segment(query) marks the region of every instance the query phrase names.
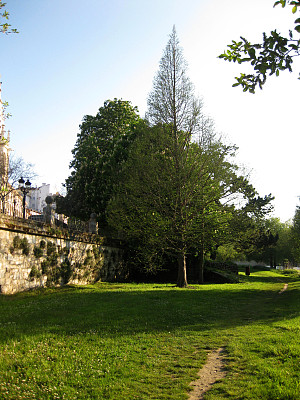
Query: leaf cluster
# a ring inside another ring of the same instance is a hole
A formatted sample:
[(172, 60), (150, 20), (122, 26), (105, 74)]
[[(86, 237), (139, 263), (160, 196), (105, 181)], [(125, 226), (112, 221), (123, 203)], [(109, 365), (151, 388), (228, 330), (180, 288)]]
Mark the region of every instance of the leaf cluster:
[[(232, 41), (227, 50), (218, 57), (227, 61), (240, 63), (249, 62), (253, 67), (254, 73), (247, 74), (242, 72), (239, 77), (235, 77), (236, 81), (232, 87), (241, 86), (244, 92), (255, 93), (256, 87), (262, 88), (266, 81), (268, 75), (274, 75), (279, 76), (280, 72), (286, 70), (292, 73), (292, 68), (293, 58), (300, 55), (300, 39), (295, 39), (292, 30), (289, 31), (289, 36), (285, 37), (278, 33), (275, 28), (270, 35), (263, 34), (263, 39), (262, 43), (257, 43), (253, 44), (243, 37), (240, 37), (241, 41)], [(281, 0), (274, 3), (274, 6), (281, 4), (283, 8), (288, 4), (293, 6), (292, 12), (295, 14), (300, 6), (300, 1), (291, 1)], [(294, 30), (300, 34), (300, 18), (296, 18)]]
[(5, 34), (14, 33), (18, 33), (17, 29), (13, 28), (11, 28), (11, 25), (7, 22), (3, 22), (9, 20), (9, 12), (6, 10), (2, 10), (6, 5), (7, 4), (1, 1), (0, 2), (0, 21), (3, 23), (0, 23), (0, 32)]

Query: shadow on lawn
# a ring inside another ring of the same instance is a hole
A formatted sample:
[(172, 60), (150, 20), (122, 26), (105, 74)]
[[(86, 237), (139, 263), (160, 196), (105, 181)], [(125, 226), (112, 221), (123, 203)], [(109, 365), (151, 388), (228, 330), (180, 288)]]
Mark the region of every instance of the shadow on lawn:
[[(239, 273), (240, 281), (241, 283), (246, 282), (250, 282), (257, 283), (255, 282), (268, 283), (279, 283), (277, 282), (288, 283), (297, 280), (297, 275), (288, 274), (286, 275), (278, 273), (274, 276), (254, 275), (251, 271), (250, 276), (248, 276), (242, 272)], [(300, 278), (299, 276), (298, 279)]]
[[(119, 290), (103, 290), (97, 286), (84, 288), (67, 287), (60, 289), (51, 289), (5, 297), (0, 296), (0, 341), (4, 342), (24, 336), (42, 334), (74, 335), (95, 330), (103, 337), (135, 335), (139, 333), (168, 332), (178, 330), (200, 331), (212, 329), (225, 329), (261, 321), (274, 321), (299, 316), (300, 282), (291, 290), (279, 295), (278, 291), (270, 290), (245, 289), (244, 285), (232, 285), (232, 289), (221, 285), (210, 289), (210, 285), (199, 287), (194, 290), (163, 289), (163, 285), (157, 289), (144, 289), (139, 285), (136, 290), (121, 290), (125, 287), (119, 284)], [(252, 276), (252, 281), (258, 281), (274, 282), (274, 279)], [(107, 287), (116, 288), (118, 285), (107, 285)], [(281, 277), (284, 282), (288, 281), (287, 277)]]

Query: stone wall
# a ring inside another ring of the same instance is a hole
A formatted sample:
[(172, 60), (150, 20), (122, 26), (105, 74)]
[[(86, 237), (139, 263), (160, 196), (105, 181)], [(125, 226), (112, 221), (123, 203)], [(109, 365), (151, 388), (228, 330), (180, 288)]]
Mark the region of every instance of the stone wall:
[(87, 233), (81, 234), (70, 233), (69, 231), (54, 228), (49, 225), (7, 216), (0, 215), (0, 293), (9, 294), (34, 288), (53, 285), (72, 284), (84, 284), (93, 283), (100, 280), (105, 281), (125, 280), (126, 272), (122, 261), (123, 251), (120, 241), (105, 238)]

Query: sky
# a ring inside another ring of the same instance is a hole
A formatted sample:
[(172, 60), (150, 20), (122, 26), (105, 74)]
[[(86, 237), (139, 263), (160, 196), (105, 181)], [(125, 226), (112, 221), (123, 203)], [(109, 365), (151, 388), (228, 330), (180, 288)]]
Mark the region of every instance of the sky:
[(33, 181), (33, 185), (50, 184), (52, 193), (62, 190), (62, 185), (70, 173), (69, 167), (80, 124), (85, 115), (95, 115), (106, 100), (116, 98), (131, 101), (133, 106), (137, 106), (142, 118), (147, 110), (147, 99), (164, 50), (174, 24), (188, 65), (188, 74), (195, 87), (195, 93), (203, 99), (205, 111), (215, 122), (216, 130), (221, 133), (226, 141), (239, 146), (237, 161), (251, 172), (250, 180), (261, 196), (271, 193), (275, 196), (273, 216), (284, 222), (292, 218), (299, 201), (300, 192), (299, 171), (299, 95), (300, 82), (297, 78), (300, 70), (300, 60), (294, 60), (294, 73), (284, 72), (278, 78), (271, 76), (263, 89), (255, 94), (243, 93), (239, 87), (233, 89), (234, 77), (248, 70), (247, 66), (225, 62), (217, 57), (231, 41), (243, 36), (252, 42), (260, 42), (264, 31), (268, 33), (275, 29), (284, 35), (293, 27), (295, 18), (289, 9), (273, 8), (273, 0), (61, 0), (6, 0), (11, 26), (18, 29), (18, 34), (0, 35), (0, 70), (2, 86), (2, 100), (8, 101), (11, 117), (6, 122), (6, 128), (11, 130), (11, 146), (14, 154), (33, 164), (38, 177)]

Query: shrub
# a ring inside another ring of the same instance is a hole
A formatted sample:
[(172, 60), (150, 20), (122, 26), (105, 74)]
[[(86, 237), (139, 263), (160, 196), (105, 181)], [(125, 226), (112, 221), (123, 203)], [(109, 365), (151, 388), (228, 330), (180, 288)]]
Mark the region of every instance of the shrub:
[(47, 256), (51, 256), (52, 254), (56, 252), (56, 247), (55, 243), (51, 242), (52, 241), (47, 241)]
[(13, 253), (15, 249), (21, 249), (24, 256), (29, 254), (30, 246), (28, 240), (25, 238), (21, 239), (19, 236), (15, 236), (13, 240), (13, 245), (14, 246), (10, 247), (10, 252)]
[(93, 245), (93, 251), (92, 249), (94, 256), (95, 260), (99, 260), (100, 259), (100, 255), (99, 248), (97, 246)]
[(42, 260), (41, 266), (42, 270), (42, 274), (47, 274), (49, 269), (49, 267), (50, 265), (48, 260), (44, 260), (43, 262)]
[(21, 239), (21, 241), (20, 248), (22, 249), (22, 253), (27, 256), (29, 253), (30, 247), (27, 239), (25, 238)]
[(29, 277), (32, 278), (37, 278), (41, 277), (41, 272), (35, 267), (37, 266), (33, 266), (30, 272)]
[(37, 258), (41, 258), (39, 257), (43, 256), (44, 252), (42, 248), (35, 246), (33, 250), (34, 256)]
[(13, 245), (14, 249), (19, 249), (21, 244), (21, 238), (19, 236), (15, 236), (13, 240)]
[(72, 270), (70, 260), (69, 262), (68, 258), (64, 258), (66, 259), (61, 263), (61, 275), (64, 284), (68, 283), (72, 275)]

